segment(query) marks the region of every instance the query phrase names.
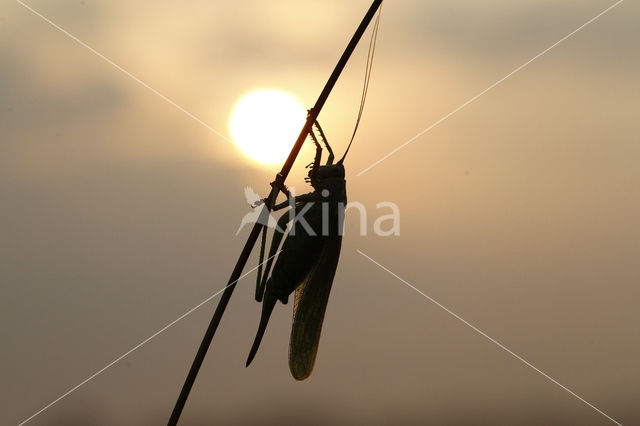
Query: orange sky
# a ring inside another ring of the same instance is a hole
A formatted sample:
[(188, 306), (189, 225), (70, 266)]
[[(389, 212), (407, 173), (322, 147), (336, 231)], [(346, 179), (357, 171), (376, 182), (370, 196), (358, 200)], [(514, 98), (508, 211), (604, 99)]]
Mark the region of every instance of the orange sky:
[[(357, 236), (357, 216), (348, 215), (343, 251), (327, 312), (316, 368), (309, 381), (297, 384), (289, 375), (286, 359), (291, 307), (277, 307), (256, 361), (246, 370), (243, 365), (258, 322), (259, 307), (252, 299), (254, 275), (238, 287), (185, 410), (185, 424), (299, 423), (303, 419), (322, 424), (608, 424), (608, 420), (358, 254), (359, 249), (625, 425), (639, 421), (640, 346), (637, 334), (640, 239), (639, 56), (638, 5), (627, 0), (372, 169), (356, 175), (606, 9), (613, 1), (444, 1), (393, 0), (385, 2), (370, 90), (363, 121), (346, 163), (349, 199), (367, 205), (371, 230), (378, 202), (392, 201), (401, 208), (401, 237)], [(273, 172), (250, 160), (211, 129), (228, 137), (228, 117), (237, 98), (255, 89), (287, 91), (311, 107), (370, 1), (252, 1), (112, 2), (34, 0), (25, 3), (131, 74), (127, 75), (14, 1), (0, 5), (0, 203), (2, 210), (0, 253), (0, 325), (3, 352), (0, 424), (17, 424), (223, 287), (248, 233), (234, 234), (247, 207), (242, 190), (248, 185), (265, 194)], [(214, 306), (209, 303), (39, 416), (31, 424), (158, 424), (166, 421)], [(319, 117), (337, 153), (342, 153), (355, 123), (366, 57), (366, 43), (362, 43)], [(312, 160), (312, 150), (304, 150), (289, 183), (303, 191), (304, 165)]]

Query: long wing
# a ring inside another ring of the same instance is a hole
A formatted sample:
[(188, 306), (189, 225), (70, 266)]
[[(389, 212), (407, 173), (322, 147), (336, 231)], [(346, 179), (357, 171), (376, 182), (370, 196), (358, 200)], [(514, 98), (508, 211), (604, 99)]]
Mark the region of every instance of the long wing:
[(337, 267), (341, 246), (342, 236), (334, 236), (327, 242), (317, 262), (301, 285), (296, 289), (293, 313), (293, 320), (289, 350), (289, 365), (291, 373), (296, 380), (303, 380), (310, 376), (315, 362), (325, 312), (332, 284)]

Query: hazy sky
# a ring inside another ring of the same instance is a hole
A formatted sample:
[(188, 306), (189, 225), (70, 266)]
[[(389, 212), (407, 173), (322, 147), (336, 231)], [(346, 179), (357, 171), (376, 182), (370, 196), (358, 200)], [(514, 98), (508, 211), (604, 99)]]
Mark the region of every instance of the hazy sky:
[[(254, 274), (239, 284), (183, 414), (184, 424), (580, 424), (611, 424), (606, 418), (357, 253), (362, 251), (622, 424), (640, 423), (640, 317), (638, 279), (640, 272), (640, 134), (637, 117), (640, 110), (640, 6), (627, 0), (368, 172), (357, 174), (616, 2), (607, 0), (562, 1), (389, 0), (385, 1), (371, 86), (359, 133), (346, 163), (349, 199), (367, 205), (371, 231), (378, 202), (392, 201), (402, 209), (400, 237), (358, 236), (358, 216), (349, 213), (341, 259), (329, 303), (315, 371), (301, 384), (290, 377), (286, 358), (292, 306), (277, 306), (256, 361), (247, 370), (244, 365), (258, 322), (260, 306), (253, 301)], [(247, 208), (243, 190), (248, 184), (265, 195), (274, 172), (244, 156), (231, 144), (17, 2), (5, 0), (0, 7), (0, 309), (2, 425), (19, 423), (223, 287), (249, 231), (234, 235)], [(283, 89), (310, 108), (371, 1), (55, 1), (31, 0), (25, 3), (225, 136), (235, 100), (254, 89)], [(33, 425), (163, 424), (167, 419), (216, 302), (210, 302), (31, 421)], [(337, 152), (342, 153), (355, 123), (366, 57), (365, 42), (355, 53), (320, 118)], [(303, 165), (312, 160), (312, 151), (304, 150), (289, 183), (302, 189)]]

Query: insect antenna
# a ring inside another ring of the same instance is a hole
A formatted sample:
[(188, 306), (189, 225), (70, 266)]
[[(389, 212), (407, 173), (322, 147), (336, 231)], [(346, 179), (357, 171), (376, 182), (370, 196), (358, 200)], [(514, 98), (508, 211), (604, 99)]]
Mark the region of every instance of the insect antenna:
[(354, 140), (356, 134), (361, 120), (368, 91), (369, 84), (371, 76), (375, 51), (376, 47), (378, 32), (382, 7), (381, 7), (376, 20), (369, 45), (366, 68), (360, 107), (359, 110), (355, 126), (351, 139), (343, 156), (338, 162), (340, 165), (344, 161)]

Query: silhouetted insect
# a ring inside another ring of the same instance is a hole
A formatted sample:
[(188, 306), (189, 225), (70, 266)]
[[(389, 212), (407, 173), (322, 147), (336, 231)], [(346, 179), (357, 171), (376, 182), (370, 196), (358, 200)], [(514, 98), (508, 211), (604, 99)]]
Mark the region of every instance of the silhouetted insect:
[[(316, 154), (306, 180), (315, 190), (306, 194), (293, 197), (285, 187), (281, 188), (289, 200), (274, 206), (273, 210), (279, 210), (291, 205), (292, 209), (280, 218), (274, 233), (264, 274), (259, 270), (256, 291), (256, 300), (263, 303), (260, 324), (247, 361), (247, 366), (251, 363), (258, 349), (271, 314), (277, 301), (286, 304), (290, 294), (295, 291), (292, 328), (289, 349), (289, 366), (294, 379), (303, 380), (311, 374), (316, 356), (326, 307), (340, 254), (346, 197), (345, 170), (343, 164), (344, 157), (333, 165), (334, 155), (317, 121), (316, 126), (329, 154), (326, 164), (321, 166), (322, 148), (312, 130), (310, 135), (316, 147)], [(285, 239), (270, 276), (271, 267), (287, 226), (290, 220), (294, 220)], [(267, 229), (263, 229), (260, 264), (263, 260)]]
[[(272, 206), (279, 192), (284, 192), (291, 201), (294, 220), (280, 252), (277, 251), (284, 234), (283, 228), (291, 214), (282, 219), (275, 231), (264, 276), (259, 267), (256, 300), (264, 302), (257, 334), (247, 361), (248, 366), (257, 352), (271, 314), (277, 301), (287, 302), (289, 295), (295, 291), (294, 311), (289, 353), (289, 367), (295, 379), (303, 380), (311, 374), (317, 352), (325, 310), (340, 254), (346, 197), (345, 172), (343, 162), (353, 141), (361, 119), (370, 79), (380, 18), (378, 14), (369, 47), (362, 97), (354, 131), (345, 153), (337, 163), (333, 165), (334, 155), (321, 129), (316, 120), (334, 86), (367, 27), (382, 4), (382, 0), (374, 0), (343, 53), (306, 120), (305, 124), (280, 172), (273, 183), (263, 211), (267, 214), (272, 209), (278, 210), (288, 206), (289, 202)], [(260, 232), (263, 236), (260, 257), (260, 268), (263, 261), (266, 242), (266, 228), (259, 219), (255, 224), (239, 257), (205, 333), (167, 424), (176, 426), (219, 324)], [(284, 183), (308, 134), (316, 145), (316, 155), (307, 179), (315, 191), (293, 198)], [(329, 154), (326, 165), (321, 165), (322, 147), (313, 133), (311, 122), (316, 125)], [(278, 254), (273, 272), (269, 275), (273, 258)]]

